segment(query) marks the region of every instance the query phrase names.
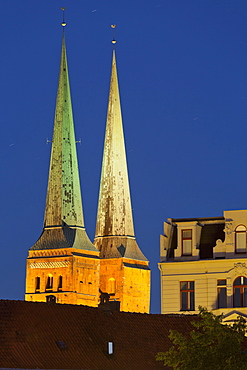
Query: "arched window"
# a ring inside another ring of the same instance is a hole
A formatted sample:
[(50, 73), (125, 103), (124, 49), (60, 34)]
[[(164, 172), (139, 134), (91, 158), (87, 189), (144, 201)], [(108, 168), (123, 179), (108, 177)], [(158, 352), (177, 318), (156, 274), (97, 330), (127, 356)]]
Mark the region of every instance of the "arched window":
[(40, 291), (40, 278), (38, 275), (35, 279), (35, 291), (38, 292)]
[(247, 278), (242, 276), (237, 278), (236, 278), (233, 285), (234, 303), (234, 307), (247, 307)]
[(63, 280), (62, 282), (63, 278), (62, 280), (62, 275), (59, 275), (58, 280), (58, 290), (62, 290), (62, 286)]
[(246, 234), (246, 227), (243, 225), (238, 225), (235, 231), (235, 249), (236, 253), (246, 253), (246, 241), (247, 243)]
[(116, 282), (114, 278), (110, 278), (108, 281), (107, 293), (110, 294), (115, 294), (116, 292)]
[(46, 290), (52, 290), (53, 288), (53, 276), (52, 275), (48, 275), (47, 279)]

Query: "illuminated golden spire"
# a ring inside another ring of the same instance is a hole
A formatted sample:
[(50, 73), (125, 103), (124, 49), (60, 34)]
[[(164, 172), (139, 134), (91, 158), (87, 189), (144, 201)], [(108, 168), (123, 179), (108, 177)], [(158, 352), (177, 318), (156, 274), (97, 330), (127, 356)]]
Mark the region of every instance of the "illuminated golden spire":
[(101, 258), (109, 258), (122, 257), (131, 258), (139, 260), (146, 260), (135, 240), (130, 193), (127, 167), (121, 109), (117, 74), (115, 50), (113, 50), (111, 78), (105, 138), (100, 187), (96, 228), (95, 245), (100, 251)]

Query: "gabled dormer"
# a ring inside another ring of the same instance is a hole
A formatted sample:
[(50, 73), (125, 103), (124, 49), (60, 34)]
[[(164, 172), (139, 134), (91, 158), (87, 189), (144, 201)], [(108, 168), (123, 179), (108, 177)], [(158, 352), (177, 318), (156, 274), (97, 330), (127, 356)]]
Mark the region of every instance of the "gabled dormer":
[(161, 262), (166, 261), (190, 261), (202, 259), (207, 259), (215, 257), (213, 251), (217, 240), (221, 240), (223, 242), (225, 238), (224, 234), (225, 222), (223, 216), (218, 218), (206, 218), (184, 219), (175, 219), (169, 218), (164, 224), (164, 235), (161, 235), (160, 242), (160, 248)]

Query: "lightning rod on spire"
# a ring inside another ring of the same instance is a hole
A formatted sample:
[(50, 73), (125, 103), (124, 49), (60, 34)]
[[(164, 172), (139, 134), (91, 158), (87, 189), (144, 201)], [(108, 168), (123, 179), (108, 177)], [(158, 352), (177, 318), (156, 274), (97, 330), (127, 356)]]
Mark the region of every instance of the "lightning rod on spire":
[(63, 19), (61, 24), (64, 28), (66, 25), (65, 19), (64, 15), (66, 7), (65, 9), (65, 7), (61, 7), (61, 9), (63, 12)]
[(115, 31), (116, 25), (114, 24), (111, 25), (113, 37), (112, 42), (113, 45), (115, 45), (117, 41), (116, 42), (115, 35)]

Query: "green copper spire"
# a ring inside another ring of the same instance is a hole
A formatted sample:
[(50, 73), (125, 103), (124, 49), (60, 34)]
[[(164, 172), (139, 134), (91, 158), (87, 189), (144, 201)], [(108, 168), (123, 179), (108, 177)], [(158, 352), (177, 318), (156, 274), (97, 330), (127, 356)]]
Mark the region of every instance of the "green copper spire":
[(97, 250), (90, 241), (85, 231), (80, 186), (75, 137), (68, 71), (65, 42), (63, 34), (61, 59), (54, 125), (48, 185), (44, 224), (44, 229), (40, 238), (31, 249), (45, 249), (71, 247), (89, 250)]
[(95, 244), (100, 251), (100, 258), (110, 258), (123, 257), (141, 260), (147, 260), (136, 243), (134, 229), (128, 175), (123, 128), (117, 72), (115, 52), (113, 49), (111, 78), (105, 138), (101, 177), (96, 227)]
[(69, 226), (75, 226), (84, 227), (79, 177), (74, 129), (72, 108), (71, 101), (67, 61), (66, 56), (65, 41), (63, 36), (61, 62), (56, 105), (54, 128), (48, 185), (45, 218), (45, 227), (60, 226), (64, 223)]

